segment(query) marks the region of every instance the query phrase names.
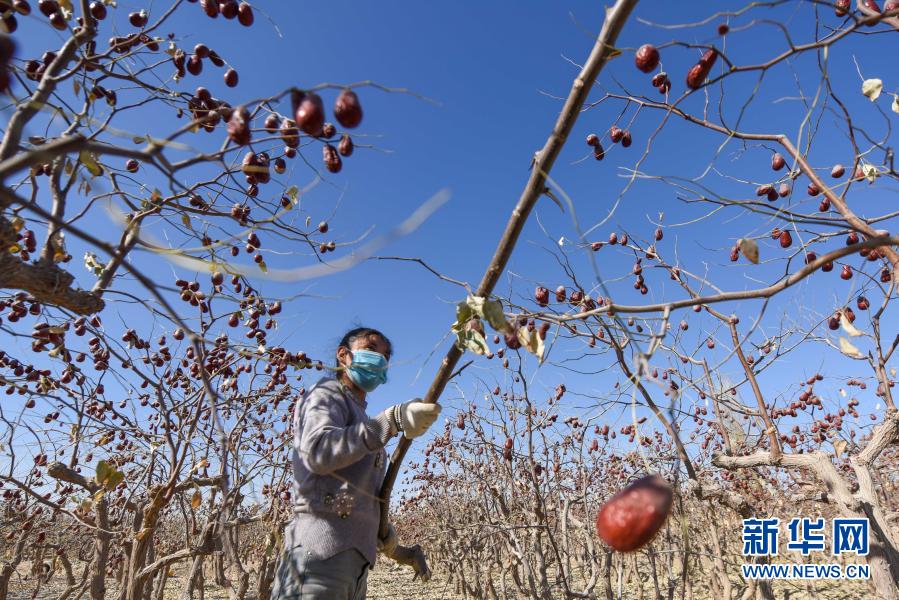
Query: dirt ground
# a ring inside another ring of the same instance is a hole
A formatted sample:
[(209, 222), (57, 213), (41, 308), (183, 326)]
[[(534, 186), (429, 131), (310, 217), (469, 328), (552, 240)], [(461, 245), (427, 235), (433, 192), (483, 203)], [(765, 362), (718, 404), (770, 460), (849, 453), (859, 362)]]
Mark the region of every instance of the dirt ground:
[[(437, 573), (427, 584), (412, 580), (413, 572), (410, 568), (400, 566), (390, 560), (381, 560), (376, 569), (369, 572), (368, 600), (463, 600), (463, 596), (455, 593), (452, 585)], [(819, 582), (814, 588), (807, 582), (785, 588), (779, 583), (776, 598), (788, 597), (792, 600), (851, 600), (867, 597), (865, 589), (859, 585)], [(63, 574), (58, 572), (48, 583), (39, 583), (29, 575), (30, 563), (22, 562), (12, 579), (8, 600), (55, 600), (66, 587)], [(180, 564), (174, 571), (165, 590), (164, 600), (178, 600), (183, 589), (183, 583), (187, 564)], [(203, 600), (227, 600), (227, 594), (214, 582), (208, 570)], [(107, 599), (117, 598), (117, 587), (114, 579), (107, 579)], [(626, 590), (623, 597), (628, 599), (640, 597), (635, 593)], [(80, 575), (84, 565), (78, 564), (72, 566), (76, 575)], [(694, 597), (698, 600), (704, 597), (703, 591), (694, 590)], [(643, 597), (651, 597), (645, 589)], [(789, 589), (789, 596), (784, 596), (785, 589)], [(194, 600), (199, 599), (199, 594), (194, 594)], [(247, 600), (254, 600), (248, 593)]]
[[(461, 600), (462, 596), (454, 594), (448, 583), (437, 574), (426, 585), (418, 580), (412, 581), (413, 571), (388, 560), (381, 560), (375, 570), (369, 572), (368, 599), (373, 600)], [(35, 579), (29, 576), (30, 563), (22, 562), (12, 580), (8, 600), (54, 600), (66, 587), (62, 572), (58, 574), (48, 583), (39, 585)], [(175, 568), (175, 576), (168, 580), (164, 600), (177, 600), (183, 588), (183, 572), (186, 567)], [(209, 577), (205, 586), (204, 600), (227, 600), (227, 595)], [(115, 598), (117, 589), (115, 580), (110, 578), (107, 582), (107, 598)], [(82, 565), (73, 565), (74, 573), (80, 574)], [(194, 599), (199, 597), (196, 593)]]

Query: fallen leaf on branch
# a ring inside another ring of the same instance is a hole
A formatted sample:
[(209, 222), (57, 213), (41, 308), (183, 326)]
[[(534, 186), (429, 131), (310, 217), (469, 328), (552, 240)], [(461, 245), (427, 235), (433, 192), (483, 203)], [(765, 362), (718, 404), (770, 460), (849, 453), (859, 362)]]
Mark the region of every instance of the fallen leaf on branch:
[(864, 335), (863, 332), (858, 329), (850, 322), (846, 316), (845, 312), (840, 312), (840, 321), (841, 325), (848, 335), (852, 337), (858, 337)]
[(521, 327), (516, 331), (516, 336), (522, 347), (534, 355), (538, 358), (538, 363), (542, 364), (544, 352), (544, 344), (537, 331), (529, 331), (527, 327)]
[(880, 174), (880, 173), (876, 166), (866, 163), (861, 163), (860, 167), (863, 174), (869, 183), (873, 183), (877, 178)]
[(469, 350), (483, 356), (491, 351), (484, 337), (478, 331), (471, 329), (467, 329), (457, 333), (457, 345), (462, 350)]
[(883, 88), (883, 83), (881, 79), (875, 78), (864, 80), (862, 87), (862, 93), (872, 101), (876, 101), (879, 97)]
[(865, 358), (864, 356), (859, 350), (859, 349), (850, 342), (844, 337), (839, 338), (840, 345), (840, 349), (843, 354), (852, 358), (859, 359)]
[(846, 449), (847, 445), (848, 445), (846, 441), (842, 439), (839, 439), (835, 441), (834, 440), (833, 444), (836, 456), (839, 457)]
[[(493, 329), (501, 333), (512, 333), (512, 326), (507, 322), (503, 312), (501, 302), (496, 300), (487, 300), (486, 298), (478, 296), (467, 296), (465, 304), (475, 315), (486, 320)], [(458, 310), (457, 312), (457, 321), (458, 319)]]
[(759, 251), (757, 242), (751, 239), (741, 238), (738, 242), (738, 244), (740, 251), (752, 264), (759, 264)]

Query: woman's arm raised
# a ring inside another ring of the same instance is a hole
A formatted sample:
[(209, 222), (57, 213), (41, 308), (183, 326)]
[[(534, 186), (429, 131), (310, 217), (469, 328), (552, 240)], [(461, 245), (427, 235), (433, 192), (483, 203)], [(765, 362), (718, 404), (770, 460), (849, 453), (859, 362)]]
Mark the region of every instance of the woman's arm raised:
[(302, 415), (302, 428), (296, 433), (295, 446), (302, 460), (311, 472), (320, 475), (327, 474), (355, 463), (366, 455), (379, 450), (398, 432), (399, 428), (393, 416), (394, 412), (392, 407), (375, 416), (351, 425), (347, 425), (350, 419), (347, 408), (343, 402), (337, 401), (322, 390), (315, 389), (303, 400)]

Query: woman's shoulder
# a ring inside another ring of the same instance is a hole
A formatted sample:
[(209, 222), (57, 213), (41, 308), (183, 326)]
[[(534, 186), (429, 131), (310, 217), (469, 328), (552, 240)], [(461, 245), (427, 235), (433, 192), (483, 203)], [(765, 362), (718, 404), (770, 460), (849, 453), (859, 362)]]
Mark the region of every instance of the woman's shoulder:
[(314, 398), (331, 399), (337, 397), (343, 397), (343, 391), (340, 383), (335, 377), (325, 376), (321, 378), (305, 392), (303, 399), (307, 401)]
[(333, 416), (341, 415), (345, 418), (349, 410), (347, 399), (343, 391), (341, 383), (333, 377), (323, 377), (307, 390), (297, 405), (298, 414), (305, 414), (307, 419), (311, 413), (318, 414), (328, 413)]

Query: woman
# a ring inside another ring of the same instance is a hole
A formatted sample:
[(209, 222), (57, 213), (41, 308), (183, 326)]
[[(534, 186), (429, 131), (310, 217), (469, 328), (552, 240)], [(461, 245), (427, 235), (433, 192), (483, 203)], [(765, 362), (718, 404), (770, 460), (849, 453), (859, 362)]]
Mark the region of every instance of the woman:
[(386, 539), (377, 539), (380, 509), (378, 495), (386, 468), (387, 456), (384, 447), (390, 438), (400, 432), (408, 438), (421, 436), (436, 419), (441, 409), (440, 404), (425, 404), (418, 399), (391, 407), (372, 418), (366, 415), (366, 395), (387, 381), (387, 365), (392, 353), (391, 343), (380, 331), (368, 328), (355, 328), (343, 337), (336, 351), (336, 377), (324, 377), (308, 390), (295, 407), (293, 418), (294, 517), (285, 530), (284, 550), (277, 570), (272, 596), (273, 600), (304, 599), (353, 600), (365, 598), (368, 570), (374, 566), (378, 549), (395, 547), (396, 538), (392, 525)]

